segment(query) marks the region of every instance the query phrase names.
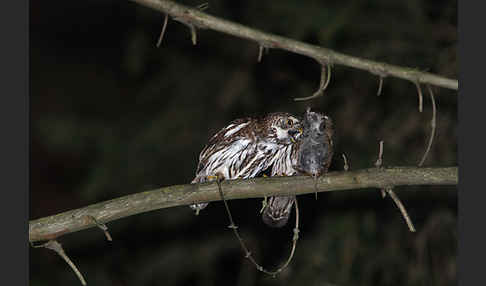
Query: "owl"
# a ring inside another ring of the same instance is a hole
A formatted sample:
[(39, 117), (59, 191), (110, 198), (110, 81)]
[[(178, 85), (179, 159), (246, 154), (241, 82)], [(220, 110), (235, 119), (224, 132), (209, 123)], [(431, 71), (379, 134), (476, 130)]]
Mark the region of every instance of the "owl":
[[(190, 183), (199, 183), (206, 182), (218, 174), (223, 176), (224, 179), (243, 179), (256, 177), (258, 176), (273, 166), (275, 162), (282, 162), (282, 157), (291, 158), (285, 154), (293, 149), (289, 148), (296, 142), (302, 133), (300, 121), (295, 117), (287, 113), (271, 113), (261, 118), (244, 118), (235, 120), (212, 136), (207, 144), (200, 154), (195, 178)], [(197, 214), (209, 204), (207, 203), (197, 203), (190, 206)]]
[[(296, 144), (289, 145), (281, 149), (272, 167), (271, 174), (274, 176), (288, 175), (288, 176), (300, 174), (312, 176), (316, 180), (321, 175), (327, 172), (333, 156), (333, 143), (332, 139), (333, 133), (333, 125), (331, 119), (327, 116), (321, 113), (313, 112), (308, 108), (303, 117), (302, 123), (303, 133), (297, 140)], [(292, 206), (296, 198), (295, 196), (277, 196), (269, 199), (265, 208), (262, 214), (262, 220), (268, 225), (274, 227), (283, 227), (287, 222), (290, 215)]]

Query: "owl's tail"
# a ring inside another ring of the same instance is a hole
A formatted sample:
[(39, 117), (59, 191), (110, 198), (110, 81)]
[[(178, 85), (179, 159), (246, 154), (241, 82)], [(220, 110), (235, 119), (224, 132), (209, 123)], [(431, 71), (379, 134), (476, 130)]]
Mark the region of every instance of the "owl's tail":
[(269, 198), (266, 206), (262, 214), (262, 219), (264, 223), (271, 227), (275, 227), (277, 228), (285, 226), (290, 216), (291, 210), (296, 198), (293, 194), (292, 196), (277, 196)]

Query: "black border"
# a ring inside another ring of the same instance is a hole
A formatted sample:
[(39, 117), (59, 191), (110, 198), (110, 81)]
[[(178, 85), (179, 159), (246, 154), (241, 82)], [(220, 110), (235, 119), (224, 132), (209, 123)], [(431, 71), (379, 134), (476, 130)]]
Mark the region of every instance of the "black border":
[(29, 88), (28, 59), (29, 1), (2, 1), (0, 7), (0, 34), (2, 35), (0, 65), (2, 72), (1, 82), (0, 123), (2, 149), (1, 156), (2, 166), (1, 179), (2, 203), (0, 209), (3, 227), (2, 234), (2, 272), (1, 279), (3, 285), (28, 285), (29, 279), (28, 257), (29, 253), (28, 232), (28, 195), (29, 133), (29, 100), (28, 96)]
[(458, 1), (460, 6), (458, 8), (459, 32), (459, 70), (458, 115), (459, 128), (458, 139), (459, 183), (458, 190), (459, 222), (458, 226), (459, 236), (457, 272), (459, 285), (477, 285), (484, 281), (484, 260), (486, 235), (484, 217), (486, 198), (484, 187), (484, 179), (485, 175), (484, 164), (486, 157), (484, 150), (486, 143), (484, 134), (485, 118), (485, 110), (484, 73), (484, 68), (486, 61), (482, 55), (486, 49), (485, 41), (483, 36), (479, 36), (484, 26), (484, 10), (478, 2), (468, 1)]

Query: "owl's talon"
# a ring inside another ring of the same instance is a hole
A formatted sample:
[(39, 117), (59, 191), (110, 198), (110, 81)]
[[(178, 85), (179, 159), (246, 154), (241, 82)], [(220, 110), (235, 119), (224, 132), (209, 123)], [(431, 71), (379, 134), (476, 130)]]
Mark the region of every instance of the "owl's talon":
[(219, 178), (218, 177), (217, 175), (210, 175), (206, 177), (207, 181), (211, 181)]
[(267, 206), (267, 198), (268, 197), (264, 196), (264, 200), (262, 202), (262, 207), (260, 211), (261, 214), (265, 209)]

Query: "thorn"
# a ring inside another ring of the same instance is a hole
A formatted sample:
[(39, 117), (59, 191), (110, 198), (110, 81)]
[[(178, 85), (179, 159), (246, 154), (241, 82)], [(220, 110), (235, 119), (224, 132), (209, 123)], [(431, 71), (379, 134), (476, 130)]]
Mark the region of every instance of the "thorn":
[(71, 268), (73, 270), (80, 281), (82, 285), (87, 285), (87, 284), (84, 278), (78, 269), (75, 265), (69, 258), (64, 251), (60, 243), (59, 243), (55, 240), (51, 240), (41, 245), (34, 247), (46, 247), (44, 248), (50, 249), (54, 251), (60, 256), (64, 259), (64, 260)]
[(300, 232), (298, 228), (294, 228), (293, 231), (294, 235), (293, 236), (293, 241), (294, 241), (298, 240), (299, 236), (299, 232)]
[(437, 112), (436, 108), (436, 104), (433, 91), (432, 90), (429, 84), (427, 87), (429, 92), (432, 105), (432, 111), (431, 128), (431, 132), (427, 147), (425, 152), (421, 160), (418, 165), (420, 167), (422, 166), (426, 159), (429, 153), (435, 136), (436, 124), (436, 112)]
[(416, 86), (419, 99), (419, 112), (421, 113), (423, 110), (423, 98), (422, 91), (420, 85), (418, 81), (416, 81), (414, 82)]
[(320, 84), (318, 89), (312, 96), (299, 98), (294, 98), (294, 101), (303, 101), (313, 99), (317, 97), (322, 96), (330, 81), (331, 73), (331, 66), (329, 63), (325, 64), (321, 64), (321, 75)]
[(209, 8), (209, 4), (210, 3), (207, 2), (203, 3), (195, 7), (201, 11), (203, 11)]
[(379, 153), (377, 161), (375, 163), (375, 167), (380, 168), (382, 165), (383, 161), (382, 156), (383, 158), (383, 147), (384, 141), (382, 140), (380, 140), (379, 145)]
[(168, 14), (166, 14), (165, 17), (161, 32), (161, 33), (157, 42), (156, 47), (159, 48), (162, 42), (165, 32), (168, 21)]
[(197, 43), (197, 35), (195, 26), (191, 24), (189, 27), (191, 31), (191, 38), (193, 45), (196, 45)]
[(402, 215), (405, 220), (410, 232), (416, 232), (415, 228), (404, 206), (401, 201), (395, 193), (392, 187), (388, 187), (387, 186), (386, 191), (390, 196), (393, 200), (395, 204), (399, 209)]
[(263, 50), (266, 48), (262, 45), (259, 45), (259, 51), (258, 58), (258, 62), (261, 62), (262, 57), (263, 53)]
[(264, 213), (263, 212), (267, 206), (268, 202), (267, 201), (267, 196), (264, 196), (264, 200), (262, 202), (262, 207), (260, 211), (260, 213)]
[(228, 226), (228, 228), (233, 229), (238, 229), (238, 226), (237, 226), (233, 224), (232, 224)]
[(379, 79), (379, 85), (377, 93), (377, 96), (380, 96), (382, 92), (382, 88), (384, 79), (383, 76), (380, 76)]
[(192, 44), (195, 45), (197, 44), (197, 33), (195, 25), (188, 21), (179, 17), (173, 17), (173, 20), (177, 21), (185, 25), (190, 29), (191, 37)]
[(104, 232), (105, 236), (108, 241), (112, 241), (112, 238), (110, 234), (106, 225), (98, 222), (96, 219), (96, 218), (91, 215), (85, 215), (91, 222), (95, 224)]
[(345, 154), (343, 152), (342, 155), (344, 162), (344, 168), (343, 166), (344, 171), (348, 171), (349, 170), (349, 166), (347, 158)]

